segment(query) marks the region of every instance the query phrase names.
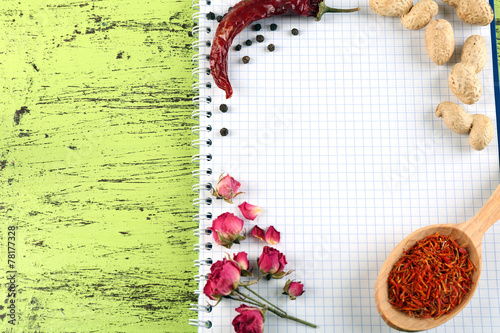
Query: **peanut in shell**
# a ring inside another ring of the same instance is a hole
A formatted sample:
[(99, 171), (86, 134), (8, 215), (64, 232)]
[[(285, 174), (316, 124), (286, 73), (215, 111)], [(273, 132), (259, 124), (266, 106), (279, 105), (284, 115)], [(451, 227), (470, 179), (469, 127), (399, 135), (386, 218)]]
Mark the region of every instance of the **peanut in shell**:
[(376, 13), (383, 16), (400, 17), (409, 12), (413, 5), (413, 0), (370, 0), (369, 3), (371, 9)]
[(460, 19), (464, 22), (473, 25), (478, 25), (485, 26), (489, 24), (493, 21), (494, 17), (494, 13), (492, 8), (488, 1), (484, 0), (442, 0), (447, 4), (455, 9)]
[(455, 49), (455, 42), (453, 29), (450, 23), (446, 20), (442, 19), (438, 19), (431, 22), (426, 29), (425, 36), (426, 50), (431, 60), (439, 66), (444, 65), (451, 57)]
[(471, 35), (466, 41), (463, 48), (462, 61), (453, 67), (449, 75), (449, 80), (448, 80), (450, 89), (460, 101), (466, 104), (473, 104), (477, 102), (481, 96), (482, 92), (482, 86), (478, 74), (484, 67), (486, 63), (486, 43), (484, 37), (477, 35)]
[(425, 27), (437, 14), (439, 9), (437, 3), (432, 0), (420, 0), (416, 5), (412, 7), (410, 11), (402, 16), (401, 16), (400, 20), (404, 27), (411, 30), (419, 30)]
[(473, 122), (471, 130), (469, 134), (469, 142), (472, 148), (478, 151), (482, 150), (492, 141), (494, 134), (494, 127), (493, 123), (490, 118), (484, 115), (480, 114), (474, 114), (473, 117)]

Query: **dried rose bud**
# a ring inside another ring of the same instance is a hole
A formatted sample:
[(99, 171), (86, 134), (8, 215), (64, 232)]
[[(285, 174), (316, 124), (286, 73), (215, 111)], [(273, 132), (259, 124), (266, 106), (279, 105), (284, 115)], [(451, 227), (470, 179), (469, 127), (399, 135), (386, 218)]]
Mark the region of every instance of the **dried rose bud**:
[(275, 249), (268, 246), (265, 246), (261, 255), (258, 259), (258, 265), (259, 269), (268, 279), (272, 278), (276, 279), (280, 279), (287, 275), (291, 273), (292, 271), (285, 272), (284, 270), (287, 263), (285, 255)]
[(266, 232), (264, 239), (267, 243), (274, 245), (279, 243), (280, 241), (280, 232), (279, 232), (272, 226), (270, 226)]
[(262, 309), (254, 307), (250, 307), (244, 304), (235, 309), (240, 314), (235, 317), (232, 322), (233, 327), (236, 333), (262, 333), (264, 328), (264, 317), (265, 309)]
[(230, 249), (233, 243), (239, 244), (239, 241), (245, 239), (245, 235), (240, 235), (243, 229), (244, 221), (231, 213), (226, 212), (217, 217), (213, 222), (212, 227), (209, 228), (212, 232), (214, 239), (216, 243), (223, 246)]
[(204, 294), (212, 300), (217, 300), (217, 303), (225, 296), (229, 295), (233, 290), (237, 289), (240, 281), (241, 274), (241, 270), (238, 264), (233, 261), (227, 260), (225, 257), (222, 261), (220, 260), (215, 263), (211, 266), (207, 281), (204, 288)]
[(294, 300), (305, 292), (303, 288), (304, 288), (304, 285), (300, 282), (296, 282), (289, 280), (288, 280), (285, 285), (283, 289), (284, 290), (283, 294), (289, 295), (290, 299)]
[(265, 235), (264, 230), (257, 226), (254, 226), (254, 227), (251, 232), (251, 236), (252, 236), (261, 240), (264, 241)]
[(238, 253), (233, 255), (233, 259), (232, 260), (234, 261), (240, 266), (241, 270), (241, 275), (244, 276), (252, 276), (251, 272), (250, 271), (250, 266), (248, 258), (247, 259), (248, 254), (245, 252), (240, 252)]
[(221, 175), (215, 189), (213, 190), (212, 195), (218, 198), (223, 199), (228, 203), (232, 203), (232, 199), (244, 192), (238, 192), (239, 188), (241, 184), (228, 174), (225, 176)]
[(238, 206), (242, 214), (246, 219), (251, 220), (255, 220), (258, 215), (262, 212), (262, 209), (258, 206), (249, 204), (245, 200), (242, 204)]

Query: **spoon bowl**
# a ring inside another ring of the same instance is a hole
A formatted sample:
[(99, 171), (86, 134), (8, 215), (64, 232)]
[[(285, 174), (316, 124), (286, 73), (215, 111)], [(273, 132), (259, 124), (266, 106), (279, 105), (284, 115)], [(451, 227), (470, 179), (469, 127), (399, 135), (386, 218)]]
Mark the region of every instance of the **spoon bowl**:
[[(500, 219), (500, 186), (498, 186), (494, 193), (480, 211), (472, 218), (464, 223), (454, 224), (431, 225), (417, 230), (412, 233), (396, 246), (389, 255), (380, 272), (375, 285), (375, 301), (379, 312), (384, 321), (391, 327), (398, 330), (412, 332), (427, 330), (438, 326), (451, 319), (461, 311), (468, 303), (472, 297), (477, 287), (481, 271), (481, 247), (483, 235), (490, 226)], [(476, 269), (472, 276), (472, 288), (464, 297), (461, 303), (448, 313), (438, 318), (428, 318), (424, 319), (412, 317), (392, 307), (389, 301), (388, 284), (388, 276), (393, 267), (403, 254), (405, 250), (407, 250), (413, 246), (420, 240), (436, 233), (450, 238), (456, 240), (459, 245), (466, 248), (469, 258)]]

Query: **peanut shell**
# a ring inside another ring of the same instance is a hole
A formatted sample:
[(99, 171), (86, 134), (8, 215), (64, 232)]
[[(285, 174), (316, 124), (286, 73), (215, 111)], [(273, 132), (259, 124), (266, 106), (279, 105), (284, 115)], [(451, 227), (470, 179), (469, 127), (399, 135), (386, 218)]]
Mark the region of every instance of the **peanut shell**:
[(436, 109), (435, 114), (438, 117), (442, 117), (445, 124), (449, 129), (458, 134), (467, 134), (471, 129), (473, 120), (473, 116), (469, 114), (462, 108), (456, 104), (451, 102), (446, 101), (441, 103), (440, 103)]
[(494, 13), (492, 7), (487, 1), (483, 0), (442, 0), (451, 7), (455, 8), (459, 17), (463, 22), (473, 25), (478, 25), (485, 26), (489, 24), (493, 21), (494, 17)]
[(473, 122), (471, 130), (469, 136), (469, 142), (472, 148), (479, 151), (483, 150), (491, 141), (494, 135), (494, 126), (490, 118), (484, 115), (480, 114), (476, 114), (472, 116), (473, 118)]
[(383, 16), (395, 16), (399, 17), (409, 12), (413, 5), (413, 0), (369, 0), (369, 4), (372, 10), (376, 13)]
[(484, 37), (479, 35), (473, 35), (468, 37), (464, 44), (462, 51), (462, 55), (461, 62), (468, 66), (472, 66), (476, 73), (480, 73), (485, 66), (487, 61), (487, 53), (486, 42)]
[(424, 28), (437, 14), (439, 9), (437, 3), (432, 0), (420, 0), (416, 5), (412, 7), (408, 13), (401, 16), (401, 22), (405, 28), (412, 30), (418, 30)]
[(443, 19), (439, 19), (431, 22), (426, 29), (425, 36), (426, 50), (431, 60), (435, 63), (440, 66), (449, 61), (455, 49), (455, 44), (453, 28), (449, 22)]
[(475, 67), (467, 66), (463, 63), (457, 63), (452, 69), (450, 73), (448, 82), (450, 89), (463, 103), (468, 104), (473, 104), (477, 102), (481, 96), (482, 92), (482, 86), (478, 77), (473, 68)]

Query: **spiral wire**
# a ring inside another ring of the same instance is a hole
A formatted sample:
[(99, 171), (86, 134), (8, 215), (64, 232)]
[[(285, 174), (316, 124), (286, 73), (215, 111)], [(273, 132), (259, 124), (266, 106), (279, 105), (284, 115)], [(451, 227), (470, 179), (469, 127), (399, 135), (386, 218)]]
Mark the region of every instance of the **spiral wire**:
[[(198, 167), (191, 174), (197, 181), (192, 188), (197, 197), (191, 202), (200, 211), (192, 217), (194, 222), (198, 223), (199, 227), (192, 232), (200, 239), (198, 243), (193, 245), (193, 251), (198, 252), (198, 259), (193, 262), (200, 272), (193, 279), (199, 283), (208, 280), (208, 274), (202, 274), (203, 267), (209, 267), (213, 262), (211, 258), (201, 256), (212, 251), (213, 243), (203, 240), (212, 235), (211, 229), (201, 227), (205, 222), (212, 220), (212, 213), (206, 210), (213, 202), (210, 193), (213, 189), (213, 184), (203, 179), (212, 176), (212, 170), (207, 167), (202, 170), (201, 163), (205, 166), (212, 160), (212, 155), (204, 150), (212, 145), (212, 141), (204, 136), (209, 135), (212, 130), (212, 126), (205, 121), (213, 116), (209, 107), (212, 102), (211, 90), (213, 84), (208, 81), (210, 70), (208, 65), (211, 42), (209, 35), (214, 29), (200, 22), (206, 21), (207, 14), (203, 12), (203, 7), (210, 5), (210, 0), (193, 0), (192, 8), (196, 11), (192, 16), (194, 24), (191, 34), (197, 39), (192, 43), (192, 48), (196, 51), (192, 58), (193, 68), (192, 75), (197, 81), (191, 86), (196, 96), (192, 98), (192, 104), (196, 109), (192, 111), (191, 118), (202, 123), (190, 128), (195, 137), (191, 142), (191, 146), (200, 150), (198, 154), (193, 155), (190, 161)], [(209, 313), (213, 310), (210, 305), (200, 303), (191, 305), (190, 310), (200, 313)], [(212, 328), (211, 320), (189, 319), (189, 324), (194, 326)], [(199, 296), (203, 294), (202, 290), (195, 290), (194, 293)]]

